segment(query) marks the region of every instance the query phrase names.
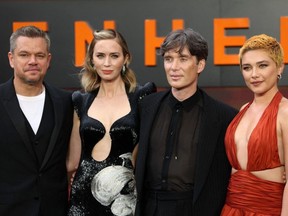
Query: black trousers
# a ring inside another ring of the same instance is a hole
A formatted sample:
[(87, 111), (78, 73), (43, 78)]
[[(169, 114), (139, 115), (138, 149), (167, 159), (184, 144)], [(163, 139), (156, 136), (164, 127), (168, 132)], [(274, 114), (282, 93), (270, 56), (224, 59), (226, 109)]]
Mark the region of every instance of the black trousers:
[(152, 191), (147, 194), (145, 202), (144, 212), (144, 216), (192, 216), (193, 202), (193, 191), (182, 192), (158, 191)]

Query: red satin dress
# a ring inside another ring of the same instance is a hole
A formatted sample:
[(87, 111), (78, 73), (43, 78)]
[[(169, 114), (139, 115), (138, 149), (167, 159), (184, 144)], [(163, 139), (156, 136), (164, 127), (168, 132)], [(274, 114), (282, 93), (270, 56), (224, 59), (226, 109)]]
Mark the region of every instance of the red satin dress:
[(272, 100), (265, 110), (256, 126), (252, 132), (248, 142), (248, 157), (247, 168), (246, 170), (242, 170), (237, 159), (235, 142), (234, 137), (236, 129), (240, 121), (252, 102), (251, 102), (237, 114), (228, 127), (226, 132), (225, 141), (227, 155), (232, 167), (239, 171), (233, 173), (230, 179), (225, 205), (222, 210), (221, 216), (279, 216), (281, 213), (282, 199), (284, 188), (284, 183), (279, 183), (265, 180), (258, 178), (251, 173), (251, 171), (258, 171), (283, 166), (280, 161), (278, 153), (276, 127), (276, 122), (279, 104), (282, 98), (282, 94), (278, 91)]

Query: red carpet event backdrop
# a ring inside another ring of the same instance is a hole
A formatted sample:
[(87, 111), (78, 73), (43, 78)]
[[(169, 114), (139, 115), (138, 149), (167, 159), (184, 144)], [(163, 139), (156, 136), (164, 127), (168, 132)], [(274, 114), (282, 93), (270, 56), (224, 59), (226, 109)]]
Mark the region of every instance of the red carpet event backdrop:
[[(50, 82), (59, 88), (76, 89), (80, 87), (78, 77), (84, 58), (87, 46), (91, 39), (94, 30), (106, 28), (118, 29), (125, 37), (133, 56), (131, 65), (137, 76), (139, 84), (149, 81), (155, 82), (160, 89), (168, 86), (163, 68), (162, 57), (156, 53), (166, 34), (172, 30), (190, 27), (199, 32), (207, 39), (209, 46), (209, 55), (205, 71), (200, 76), (199, 84), (217, 97), (228, 102), (237, 107), (239, 103), (250, 98), (248, 91), (242, 90), (245, 86), (238, 65), (238, 51), (244, 41), (252, 35), (264, 33), (274, 37), (283, 45), (285, 56), (285, 64), (288, 65), (288, 7), (287, 0), (261, 0), (261, 5), (259, 0), (184, 0), (177, 1), (167, 0), (149, 0), (145, 1), (133, 0), (125, 0), (119, 1), (113, 0), (75, 1), (0, 1), (0, 83), (4, 82), (11, 76), (12, 72), (8, 62), (7, 54), (9, 50), (9, 38), (12, 32), (24, 25), (35, 25), (48, 32), (52, 42), (52, 62), (46, 78)], [(279, 84), (283, 92), (287, 96), (288, 77), (286, 65), (283, 76)]]

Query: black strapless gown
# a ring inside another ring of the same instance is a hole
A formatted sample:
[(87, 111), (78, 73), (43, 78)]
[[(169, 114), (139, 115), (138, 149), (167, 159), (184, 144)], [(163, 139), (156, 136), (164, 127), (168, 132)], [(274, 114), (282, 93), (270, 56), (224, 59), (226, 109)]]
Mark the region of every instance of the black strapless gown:
[(72, 184), (68, 214), (70, 216), (110, 216), (114, 215), (121, 216), (134, 214), (136, 202), (136, 196), (135, 181), (133, 173), (133, 167), (131, 161), (131, 154), (138, 141), (139, 128), (138, 109), (138, 102), (146, 95), (155, 91), (156, 89), (153, 83), (148, 83), (144, 86), (138, 86), (135, 92), (131, 93), (127, 93), (131, 107), (131, 111), (126, 115), (115, 121), (112, 125), (109, 132), (112, 142), (110, 153), (106, 159), (102, 161), (97, 161), (93, 159), (91, 155), (93, 147), (98, 141), (102, 139), (106, 132), (103, 124), (99, 121), (88, 116), (87, 112), (91, 104), (98, 93), (98, 89), (90, 93), (82, 93), (78, 90), (72, 94), (75, 109), (80, 119), (80, 133), (82, 144), (82, 151), (80, 163)]

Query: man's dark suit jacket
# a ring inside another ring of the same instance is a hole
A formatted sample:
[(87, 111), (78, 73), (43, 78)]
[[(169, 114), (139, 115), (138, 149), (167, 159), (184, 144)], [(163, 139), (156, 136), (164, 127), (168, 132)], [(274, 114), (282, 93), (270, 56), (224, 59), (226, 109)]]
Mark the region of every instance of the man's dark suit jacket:
[[(54, 123), (55, 123), (43, 162), (39, 165), (32, 148), (27, 131), (25, 118), (22, 112), (17, 99), (13, 83), (12, 78), (5, 83), (0, 85), (0, 216), (62, 216), (66, 215), (68, 193), (66, 163), (66, 155), (72, 126), (73, 114), (73, 106), (70, 92), (54, 88), (45, 83), (45, 88), (51, 99), (54, 112)], [(38, 212), (41, 208), (41, 214)]]
[[(231, 167), (226, 155), (224, 143), (224, 138), (227, 126), (236, 114), (237, 110), (213, 99), (200, 89), (203, 99), (204, 107), (200, 129), (199, 140), (197, 148), (197, 152), (193, 198), (193, 216), (219, 216), (225, 200), (228, 182), (230, 177)], [(163, 91), (145, 97), (140, 105), (141, 121), (139, 147), (136, 166), (136, 183), (138, 195), (136, 209), (136, 215), (141, 216), (143, 211), (143, 202), (145, 194), (144, 181), (146, 165), (146, 160), (148, 152), (148, 148), (153, 121), (163, 99), (170, 91)]]

